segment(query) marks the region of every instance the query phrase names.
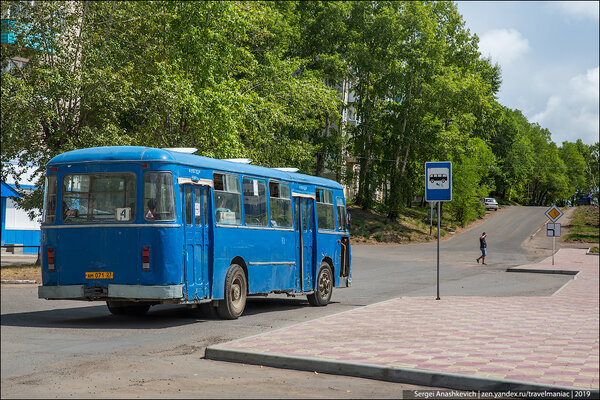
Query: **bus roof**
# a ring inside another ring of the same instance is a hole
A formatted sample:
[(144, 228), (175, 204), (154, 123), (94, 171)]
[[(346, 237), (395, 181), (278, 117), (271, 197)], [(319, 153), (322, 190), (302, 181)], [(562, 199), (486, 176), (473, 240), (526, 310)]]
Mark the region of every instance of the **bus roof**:
[(185, 165), (235, 173), (270, 177), (300, 183), (305, 183), (333, 188), (342, 189), (341, 184), (329, 179), (296, 173), (290, 173), (276, 169), (227, 161), (157, 148), (134, 146), (109, 146), (75, 150), (63, 153), (50, 160), (48, 167), (63, 164), (71, 164), (97, 162), (161, 162)]

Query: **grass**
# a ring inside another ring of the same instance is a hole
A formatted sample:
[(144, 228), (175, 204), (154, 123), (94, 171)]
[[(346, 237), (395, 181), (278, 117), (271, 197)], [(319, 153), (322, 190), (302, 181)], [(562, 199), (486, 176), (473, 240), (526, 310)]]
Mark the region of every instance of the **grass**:
[(586, 234), (574, 233), (570, 233), (566, 235), (565, 236), (565, 241), (568, 242), (596, 243), (598, 240), (599, 236), (596, 234), (597, 235), (589, 234), (591, 235)]
[(33, 280), (39, 283), (41, 282), (41, 267), (32, 265), (12, 265), (10, 266), (5, 266), (1, 267), (0, 272), (0, 279), (5, 280)]
[[(371, 210), (366, 211), (357, 206), (353, 205), (348, 207), (348, 210), (351, 215), (351, 239), (353, 243), (413, 243), (425, 242), (434, 240), (437, 236), (436, 219), (432, 220), (434, 225), (430, 232), (430, 220), (428, 215), (429, 207), (414, 207), (403, 209), (403, 215), (399, 216), (397, 220), (393, 222), (388, 219), (386, 214)], [(455, 230), (458, 222), (448, 219), (442, 212), (443, 216), (441, 223), (441, 235), (442, 237)]]
[(579, 206), (575, 209), (570, 223), (567, 227), (568, 231), (564, 238), (564, 242), (571, 242), (597, 244), (599, 243), (599, 234), (600, 224), (599, 219), (600, 215), (598, 206)]

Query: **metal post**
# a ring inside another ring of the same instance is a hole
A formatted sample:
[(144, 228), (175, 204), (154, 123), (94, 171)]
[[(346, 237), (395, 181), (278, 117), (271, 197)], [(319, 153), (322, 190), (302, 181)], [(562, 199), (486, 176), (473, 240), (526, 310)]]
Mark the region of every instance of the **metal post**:
[(430, 237), (432, 233), (432, 224), (434, 208), (434, 203), (432, 202), (430, 202)]
[(554, 261), (555, 245), (555, 236), (553, 236), (553, 240), (552, 257), (552, 265), (554, 265)]
[(439, 200), (437, 203), (437, 296), (436, 300), (440, 300), (440, 217), (441, 213), (440, 210), (441, 206), (441, 202)]

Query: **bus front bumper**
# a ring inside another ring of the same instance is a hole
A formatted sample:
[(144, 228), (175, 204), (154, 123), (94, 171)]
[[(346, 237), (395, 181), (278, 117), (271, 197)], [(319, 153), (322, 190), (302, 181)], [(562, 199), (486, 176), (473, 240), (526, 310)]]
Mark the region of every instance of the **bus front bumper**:
[(181, 299), (183, 296), (183, 285), (146, 286), (136, 285), (108, 284), (106, 295), (91, 294), (88, 288), (84, 285), (70, 285), (38, 286), (38, 297), (48, 299), (82, 299), (84, 300), (93, 298), (102, 299), (114, 298), (119, 299), (154, 300)]

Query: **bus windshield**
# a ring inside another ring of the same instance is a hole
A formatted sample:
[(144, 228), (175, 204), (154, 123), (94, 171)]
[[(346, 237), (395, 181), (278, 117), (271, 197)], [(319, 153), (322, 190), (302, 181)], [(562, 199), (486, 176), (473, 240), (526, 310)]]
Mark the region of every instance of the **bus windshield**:
[(135, 173), (99, 173), (97, 174), (79, 174), (65, 175), (63, 180), (62, 211), (62, 222), (67, 223), (94, 223), (117, 222), (131, 222), (135, 217), (136, 188)]

